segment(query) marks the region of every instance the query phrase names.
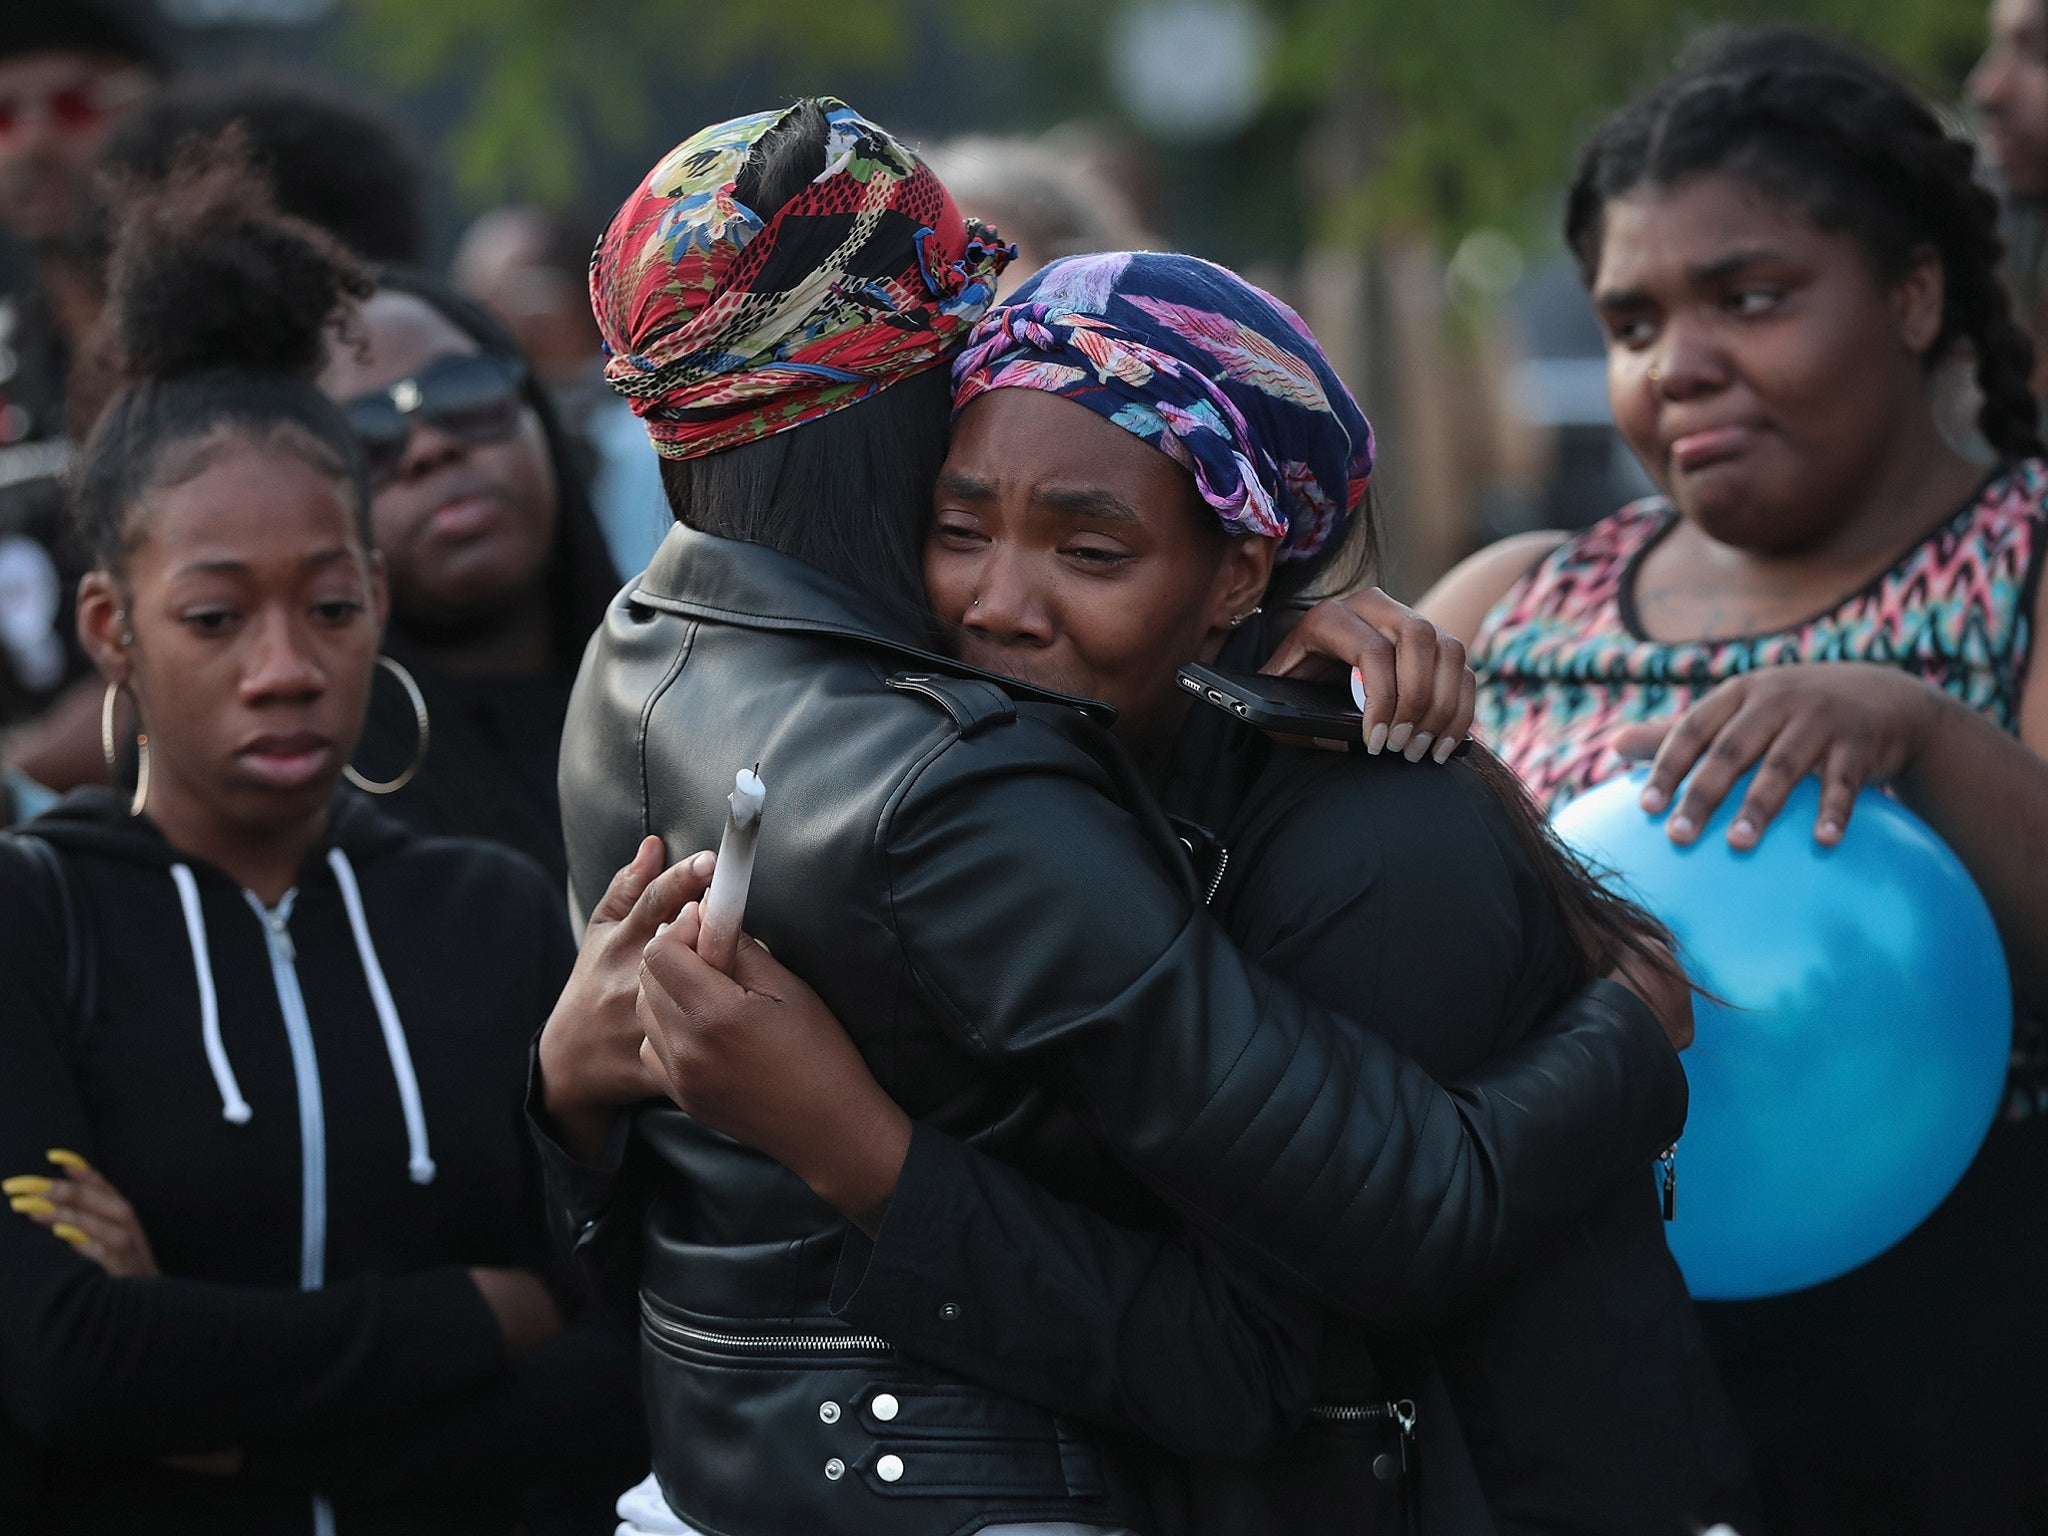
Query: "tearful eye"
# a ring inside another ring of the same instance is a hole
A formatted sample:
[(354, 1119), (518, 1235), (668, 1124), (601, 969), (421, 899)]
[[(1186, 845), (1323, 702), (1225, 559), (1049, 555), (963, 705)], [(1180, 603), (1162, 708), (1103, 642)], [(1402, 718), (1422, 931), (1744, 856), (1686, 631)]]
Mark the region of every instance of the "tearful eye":
[(1128, 562), (1131, 557), (1122, 551), (1092, 546), (1075, 546), (1065, 551), (1069, 556), (1083, 563), (1104, 568), (1119, 566)]

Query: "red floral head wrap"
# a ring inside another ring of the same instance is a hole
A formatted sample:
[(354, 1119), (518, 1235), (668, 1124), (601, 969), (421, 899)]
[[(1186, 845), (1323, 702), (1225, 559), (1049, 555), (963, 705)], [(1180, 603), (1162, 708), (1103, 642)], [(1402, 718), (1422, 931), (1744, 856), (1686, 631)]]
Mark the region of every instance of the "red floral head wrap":
[(616, 214), (592, 258), (591, 302), (607, 348), (606, 378), (644, 420), (656, 448), (666, 458), (696, 457), (764, 438), (865, 398), (896, 380), (945, 361), (994, 298), (994, 280), (1013, 253), (988, 229), (965, 219), (933, 172), (885, 131), (834, 99), (819, 98), (829, 125), (824, 172), (766, 221), (735, 198), (735, 183), (754, 145), (789, 112), (761, 113), (707, 127), (666, 154)]

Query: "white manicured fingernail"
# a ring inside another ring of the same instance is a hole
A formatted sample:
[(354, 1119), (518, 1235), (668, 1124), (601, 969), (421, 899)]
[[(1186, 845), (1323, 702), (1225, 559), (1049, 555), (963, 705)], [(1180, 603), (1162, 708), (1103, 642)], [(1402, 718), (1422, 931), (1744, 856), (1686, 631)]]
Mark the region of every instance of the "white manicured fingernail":
[(1440, 765), (1446, 763), (1460, 743), (1459, 738), (1450, 734), (1439, 739), (1433, 754), (1435, 761)]
[(1414, 729), (1412, 724), (1404, 722), (1393, 727), (1388, 736), (1387, 746), (1397, 754), (1403, 751)]
[(1387, 744), (1389, 735), (1389, 727), (1383, 722), (1375, 725), (1367, 736), (1366, 745), (1367, 752), (1372, 755), (1379, 755)]
[(1413, 734), (1403, 755), (1410, 763), (1418, 763), (1423, 760), (1435, 739), (1434, 734), (1426, 731), (1418, 731)]

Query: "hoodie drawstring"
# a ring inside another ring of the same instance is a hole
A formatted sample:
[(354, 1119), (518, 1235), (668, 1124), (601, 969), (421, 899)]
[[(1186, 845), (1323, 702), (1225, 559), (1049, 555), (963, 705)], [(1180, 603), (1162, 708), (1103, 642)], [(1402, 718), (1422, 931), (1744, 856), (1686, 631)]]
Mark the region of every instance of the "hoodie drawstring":
[(409, 1142), (409, 1175), (415, 1184), (427, 1184), (435, 1177), (436, 1167), (430, 1155), (424, 1110), (407, 1039), (379, 959), (372, 943), (357, 881), (349, 860), (339, 846), (329, 849), (328, 860), (338, 884), (383, 1036), (400, 1099)]
[(222, 1117), (234, 1124), (246, 1124), (253, 1112), (241, 1093), (222, 1042), (218, 1003), (196, 881), (189, 867), (182, 863), (171, 866), (170, 873), (177, 888), (197, 979), (204, 1050), (222, 1101)]

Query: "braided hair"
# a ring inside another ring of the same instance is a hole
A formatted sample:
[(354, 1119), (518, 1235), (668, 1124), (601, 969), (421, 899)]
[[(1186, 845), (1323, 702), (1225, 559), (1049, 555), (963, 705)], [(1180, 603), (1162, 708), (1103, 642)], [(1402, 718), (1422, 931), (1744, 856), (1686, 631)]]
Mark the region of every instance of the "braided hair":
[(2038, 406), (2030, 389), (2033, 343), (2013, 317), (1999, 271), (2003, 253), (1997, 200), (1977, 180), (1974, 148), (1888, 69), (1844, 42), (1793, 27), (1761, 27), (1721, 33), (1681, 62), (1678, 71), (1603, 124), (1582, 151), (1567, 197), (1564, 232), (1589, 287), (1599, 264), (1606, 204), (1645, 184), (1664, 187), (1709, 171), (1738, 177), (1801, 211), (1822, 229), (1852, 235), (1885, 283), (1900, 281), (1931, 250), (1943, 266), (1944, 296), (1940, 330), (1924, 361), (1931, 370), (1961, 341), (1971, 345), (1982, 401), (1978, 425), (1986, 441), (2005, 459), (2043, 453)]

